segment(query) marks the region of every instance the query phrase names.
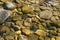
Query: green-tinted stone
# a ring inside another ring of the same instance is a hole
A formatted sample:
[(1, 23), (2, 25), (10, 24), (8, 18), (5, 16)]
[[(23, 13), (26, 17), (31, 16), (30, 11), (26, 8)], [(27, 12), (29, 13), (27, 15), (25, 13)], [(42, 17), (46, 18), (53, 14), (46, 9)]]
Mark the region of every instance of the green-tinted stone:
[(25, 13), (28, 13), (33, 12), (34, 8), (32, 7), (34, 6), (26, 5), (22, 7), (22, 11)]

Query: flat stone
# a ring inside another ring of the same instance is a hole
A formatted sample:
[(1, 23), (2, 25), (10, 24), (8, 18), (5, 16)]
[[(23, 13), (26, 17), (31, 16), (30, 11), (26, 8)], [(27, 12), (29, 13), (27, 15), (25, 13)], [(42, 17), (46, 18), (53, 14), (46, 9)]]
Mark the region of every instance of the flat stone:
[(0, 9), (0, 23), (4, 22), (10, 15), (7, 11), (8, 10)]
[(26, 5), (22, 7), (22, 12), (27, 13), (29, 13), (34, 11), (34, 7), (29, 5)]
[(38, 29), (35, 33), (40, 36), (46, 37), (44, 36), (46, 36), (46, 32), (42, 30), (40, 30)]
[(23, 28), (22, 27), (22, 32), (27, 35), (30, 35), (32, 33), (29, 29)]
[(50, 19), (52, 16), (52, 12), (47, 10), (40, 12), (40, 18), (46, 19)]

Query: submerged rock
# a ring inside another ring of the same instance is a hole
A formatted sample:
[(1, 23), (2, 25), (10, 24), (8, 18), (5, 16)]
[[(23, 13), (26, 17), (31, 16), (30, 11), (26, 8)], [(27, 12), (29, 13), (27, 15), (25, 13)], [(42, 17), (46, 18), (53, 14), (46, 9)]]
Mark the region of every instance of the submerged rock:
[(29, 29), (23, 28), (22, 27), (22, 32), (27, 35), (30, 35), (32, 33)]
[(6, 2), (5, 5), (7, 9), (14, 9), (16, 6), (14, 3), (10, 2)]
[(22, 11), (25, 13), (33, 12), (34, 8), (35, 7), (28, 5), (26, 5), (22, 7)]
[(46, 32), (42, 30), (40, 30), (38, 29), (35, 33), (40, 36), (45, 37), (46, 36)]
[(50, 19), (52, 16), (52, 12), (47, 10), (40, 12), (40, 18), (46, 19)]
[(4, 22), (10, 15), (11, 14), (7, 12), (9, 11), (2, 9), (0, 9), (0, 23)]

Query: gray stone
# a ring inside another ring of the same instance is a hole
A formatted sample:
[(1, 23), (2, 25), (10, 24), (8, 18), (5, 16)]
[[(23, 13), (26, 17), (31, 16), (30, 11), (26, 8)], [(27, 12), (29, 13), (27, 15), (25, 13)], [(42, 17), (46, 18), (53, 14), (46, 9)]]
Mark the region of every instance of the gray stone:
[(2, 9), (1, 11), (0, 9), (0, 23), (4, 22), (10, 15), (7, 11)]
[(52, 12), (47, 10), (40, 12), (40, 18), (46, 19), (50, 19), (52, 16)]

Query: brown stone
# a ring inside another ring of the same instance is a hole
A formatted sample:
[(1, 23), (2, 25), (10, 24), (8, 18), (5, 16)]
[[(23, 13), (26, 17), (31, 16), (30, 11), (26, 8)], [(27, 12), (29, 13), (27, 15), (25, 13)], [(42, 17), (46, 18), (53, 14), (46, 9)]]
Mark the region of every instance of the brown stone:
[(14, 37), (12, 36), (6, 36), (6, 38), (4, 39), (9, 40), (14, 40)]
[(56, 40), (60, 40), (60, 36), (58, 36), (57, 35)]
[(27, 35), (31, 34), (31, 31), (29, 29), (23, 28), (22, 27), (22, 32)]
[(42, 30), (38, 29), (35, 33), (40, 36), (46, 37), (44, 36), (46, 36), (46, 32)]

